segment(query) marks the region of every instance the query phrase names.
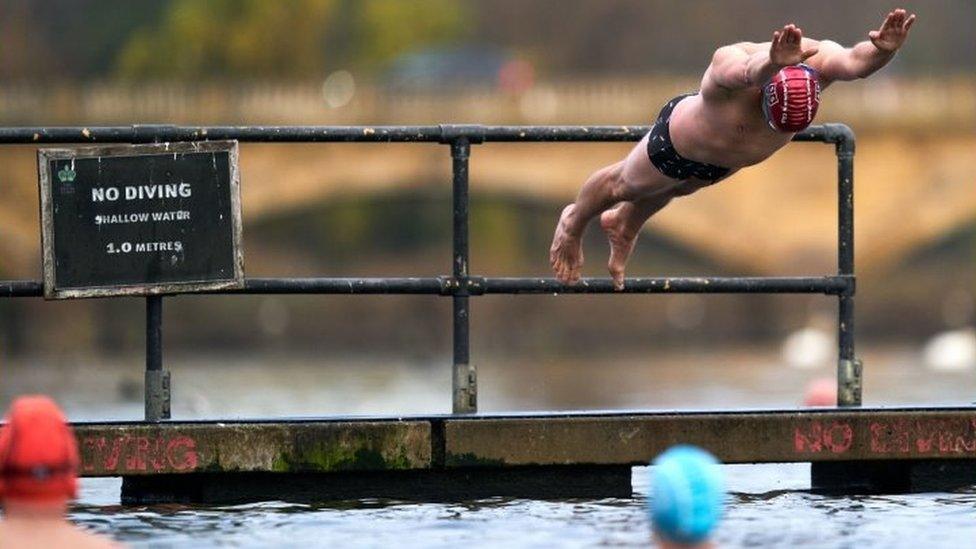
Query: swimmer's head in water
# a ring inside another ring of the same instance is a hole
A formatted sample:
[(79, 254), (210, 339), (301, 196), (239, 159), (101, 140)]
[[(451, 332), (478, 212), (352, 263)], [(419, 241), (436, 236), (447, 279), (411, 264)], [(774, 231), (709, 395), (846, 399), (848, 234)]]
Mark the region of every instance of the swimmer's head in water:
[(75, 438), (61, 410), (50, 398), (43, 396), (25, 396), (16, 399), (11, 406), (0, 432), (0, 498), (39, 501), (71, 499), (76, 498), (79, 458)]
[(775, 74), (763, 88), (762, 107), (766, 120), (773, 129), (784, 132), (798, 132), (810, 125), (816, 115), (820, 102), (821, 89), (816, 71), (807, 65), (801, 64), (785, 67)]
[(649, 513), (655, 532), (663, 538), (674, 543), (693, 544), (705, 541), (716, 527), (723, 513), (726, 495), (721, 467), (717, 460), (709, 453), (696, 447), (683, 445), (670, 448), (654, 460), (651, 472), (651, 483), (648, 498)]

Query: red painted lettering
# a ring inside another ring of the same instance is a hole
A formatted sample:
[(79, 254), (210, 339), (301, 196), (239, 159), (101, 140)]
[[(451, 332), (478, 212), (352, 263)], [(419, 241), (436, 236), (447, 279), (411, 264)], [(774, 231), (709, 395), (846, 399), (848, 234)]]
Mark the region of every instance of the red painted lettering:
[[(105, 437), (86, 437), (82, 442), (83, 451), (92, 456), (100, 454), (104, 449), (106, 442)], [(87, 472), (95, 470), (95, 460), (90, 459), (88, 460), (83, 460), (83, 470)]]
[(134, 444), (130, 444), (125, 466), (128, 471), (146, 471), (146, 458), (149, 448), (149, 441), (147, 437), (135, 437), (130, 439)]
[(910, 436), (911, 430), (907, 421), (903, 420), (899, 420), (891, 423), (881, 422), (875, 422), (870, 425), (871, 437), (870, 447), (872, 452), (879, 453), (907, 453), (911, 451)]
[(825, 446), (833, 453), (842, 453), (847, 451), (851, 446), (853, 439), (853, 430), (850, 425), (838, 422), (834, 422), (828, 429), (824, 431), (823, 438)]
[(199, 461), (195, 440), (191, 437), (180, 435), (172, 437), (158, 437), (154, 438), (123, 435), (112, 439), (101, 437), (88, 437), (81, 440), (81, 446), (83, 453), (83, 461), (82, 470), (87, 473), (103, 472), (124, 474), (128, 472), (151, 470), (155, 472), (184, 471), (195, 469)]
[(794, 445), (795, 452), (804, 452), (817, 453), (822, 450), (822, 427), (820, 422), (810, 422), (808, 430), (804, 433), (799, 426), (795, 428)]
[(118, 437), (113, 442), (111, 452), (107, 455), (103, 455), (102, 464), (104, 469), (109, 470), (113, 470), (117, 469), (123, 449), (124, 442), (126, 437)]
[(820, 421), (810, 421), (805, 430), (800, 427), (796, 427), (794, 433), (794, 450), (799, 453), (820, 453), (826, 449), (833, 453), (838, 454), (846, 452), (851, 448), (854, 438), (854, 430), (849, 424), (836, 421), (825, 427)]
[(179, 436), (170, 440), (166, 449), (166, 453), (170, 467), (177, 471), (191, 470), (197, 468), (198, 456), (195, 447), (195, 442), (192, 438), (184, 436)]
[(165, 443), (163, 437), (158, 437), (152, 441), (153, 446), (148, 455), (148, 462), (154, 471), (159, 472), (166, 468), (166, 460)]

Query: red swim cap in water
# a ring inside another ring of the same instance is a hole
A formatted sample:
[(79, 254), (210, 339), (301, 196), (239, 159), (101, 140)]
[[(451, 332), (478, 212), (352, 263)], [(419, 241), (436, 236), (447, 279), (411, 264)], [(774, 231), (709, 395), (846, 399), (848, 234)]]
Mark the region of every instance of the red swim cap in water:
[(77, 473), (79, 458), (75, 437), (62, 412), (53, 400), (45, 396), (23, 396), (14, 401), (0, 430), (0, 498), (39, 501), (76, 498), (77, 490)]
[(785, 67), (775, 74), (763, 88), (762, 107), (767, 121), (773, 129), (785, 132), (799, 132), (811, 124), (817, 112), (820, 101), (820, 87), (816, 71), (804, 64)]

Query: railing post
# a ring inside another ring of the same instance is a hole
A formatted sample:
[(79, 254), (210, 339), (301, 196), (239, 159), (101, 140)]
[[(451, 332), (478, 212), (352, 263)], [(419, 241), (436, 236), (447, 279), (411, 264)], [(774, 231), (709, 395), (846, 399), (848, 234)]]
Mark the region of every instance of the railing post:
[(838, 385), (837, 404), (842, 407), (853, 407), (860, 406), (862, 401), (862, 366), (860, 361), (856, 359), (854, 345), (854, 298), (855, 288), (854, 265), (854, 245), (853, 164), (855, 147), (854, 134), (845, 126), (838, 125), (831, 128), (835, 133), (836, 150), (838, 161), (838, 268), (840, 275), (848, 277), (849, 287), (839, 295), (838, 321), (838, 341), (839, 351), (837, 377)]
[(146, 301), (146, 360), (145, 383), (145, 421), (158, 421), (170, 418), (171, 413), (170, 400), (170, 373), (162, 368), (162, 296), (147, 296)]
[[(162, 367), (162, 296), (158, 295), (146, 296), (146, 346), (144, 390), (145, 421), (156, 422), (171, 418), (171, 394), (170, 373)], [(148, 143), (159, 142), (161, 132), (173, 126), (149, 125), (132, 125), (132, 143)]]
[(468, 278), (469, 274), (468, 217), (469, 206), (468, 177), (470, 142), (467, 137), (459, 136), (450, 141), (453, 177), (453, 275), (456, 286), (453, 297), (453, 366), (452, 373), (453, 413), (473, 413), (477, 411), (477, 372), (475, 366), (470, 363), (469, 348), (469, 297)]

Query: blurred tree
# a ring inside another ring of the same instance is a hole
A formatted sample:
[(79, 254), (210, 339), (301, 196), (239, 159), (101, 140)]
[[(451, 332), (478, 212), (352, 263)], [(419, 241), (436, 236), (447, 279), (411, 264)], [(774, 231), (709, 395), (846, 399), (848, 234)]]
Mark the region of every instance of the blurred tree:
[(455, 0), (415, 0), (407, 2), (400, 0), (351, 0), (355, 12), (353, 23), (357, 37), (358, 47), (353, 61), (367, 67), (376, 67), (404, 52), (419, 47), (439, 45), (452, 42), (462, 37), (467, 17), (466, 4)]
[(114, 69), (119, 48), (126, 42), (133, 31), (158, 19), (168, 0), (56, 0), (0, 0), (0, 79), (36, 79), (88, 77), (94, 74), (104, 74)]
[(119, 55), (118, 73), (125, 78), (167, 77), (182, 79), (233, 77), (264, 77), (305, 78), (320, 74), (326, 67), (354, 63), (363, 68), (374, 68), (403, 51), (451, 40), (460, 35), (464, 20), (462, 5), (452, 0), (291, 0), (283, 3), (260, 0), (173, 0), (157, 26), (134, 33)]
[(119, 55), (118, 67), (120, 75), (127, 78), (167, 77), (188, 79), (192, 78), (258, 75), (270, 77), (292, 77), (309, 75), (320, 70), (324, 62), (324, 35), (335, 13), (336, 0), (293, 0), (286, 2), (269, 2), (265, 0), (173, 0), (157, 28), (134, 33)]

